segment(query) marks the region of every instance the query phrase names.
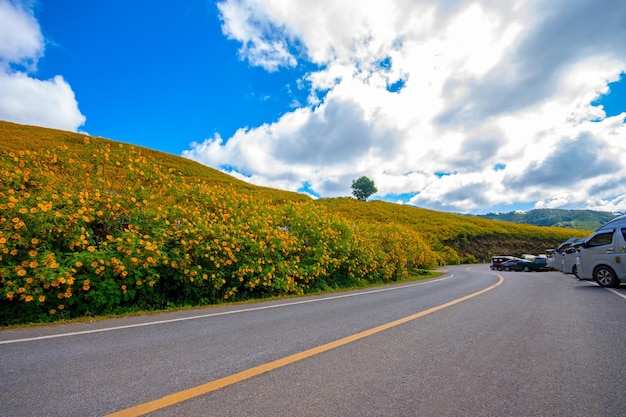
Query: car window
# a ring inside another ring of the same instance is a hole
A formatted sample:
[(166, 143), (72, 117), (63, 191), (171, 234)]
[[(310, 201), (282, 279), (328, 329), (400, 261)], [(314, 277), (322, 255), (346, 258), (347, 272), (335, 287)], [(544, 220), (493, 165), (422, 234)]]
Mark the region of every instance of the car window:
[(609, 245), (612, 243), (613, 237), (613, 230), (607, 232), (601, 233), (595, 236), (588, 241), (586, 245), (588, 247), (596, 247), (600, 246)]
[(621, 231), (622, 235), (624, 239), (625, 242), (626, 240), (626, 228), (622, 228)]

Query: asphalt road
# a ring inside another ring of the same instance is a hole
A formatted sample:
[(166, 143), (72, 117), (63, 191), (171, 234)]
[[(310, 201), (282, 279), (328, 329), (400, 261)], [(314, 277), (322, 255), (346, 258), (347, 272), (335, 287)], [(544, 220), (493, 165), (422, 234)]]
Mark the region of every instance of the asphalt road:
[(626, 416), (626, 286), (612, 291), (558, 272), (493, 272), (485, 265), (450, 267), (442, 278), (410, 284), (393, 285), (368, 290), (96, 322), (0, 331), (0, 416), (101, 416), (121, 411), (118, 415), (138, 415), (137, 406), (153, 410), (149, 416), (602, 416)]

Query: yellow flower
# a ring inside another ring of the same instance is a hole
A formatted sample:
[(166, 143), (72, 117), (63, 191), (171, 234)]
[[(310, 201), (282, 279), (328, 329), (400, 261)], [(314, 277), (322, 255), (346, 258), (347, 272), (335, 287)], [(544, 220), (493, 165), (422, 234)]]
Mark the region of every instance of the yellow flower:
[(8, 292), (6, 296), (7, 296), (7, 299), (12, 300), (14, 296), (14, 293), (12, 292)]
[(45, 296), (41, 295), (42, 296), (39, 296), (38, 300), (41, 304), (42, 303), (45, 301)]
[(75, 264), (76, 267), (82, 267), (83, 265), (84, 264), (80, 261), (77, 261)]
[(33, 300), (33, 297), (30, 295), (29, 295), (25, 297), (25, 302), (29, 302)]
[(61, 303), (58, 307), (59, 310), (63, 310), (64, 309), (64, 305), (62, 304)]
[(39, 243), (39, 240), (36, 238), (32, 238), (31, 241), (32, 244), (35, 245)]
[(32, 250), (28, 252), (30, 257), (35, 257), (37, 256), (37, 252), (36, 250)]
[(17, 275), (20, 276), (25, 276), (27, 272), (25, 272), (27, 271), (21, 268), (19, 268), (17, 272)]
[(87, 250), (90, 252), (94, 252), (95, 251), (95, 247), (93, 246), (88, 246)]
[(48, 312), (52, 315), (56, 314), (56, 310), (54, 309), (52, 309)]

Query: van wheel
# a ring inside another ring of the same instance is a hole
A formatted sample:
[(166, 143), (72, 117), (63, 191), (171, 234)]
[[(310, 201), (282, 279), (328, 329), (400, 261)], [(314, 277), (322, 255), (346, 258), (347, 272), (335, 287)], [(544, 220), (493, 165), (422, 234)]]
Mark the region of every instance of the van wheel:
[(619, 281), (616, 276), (612, 269), (606, 266), (598, 266), (594, 271), (593, 277), (596, 282), (602, 287), (616, 287), (619, 285)]

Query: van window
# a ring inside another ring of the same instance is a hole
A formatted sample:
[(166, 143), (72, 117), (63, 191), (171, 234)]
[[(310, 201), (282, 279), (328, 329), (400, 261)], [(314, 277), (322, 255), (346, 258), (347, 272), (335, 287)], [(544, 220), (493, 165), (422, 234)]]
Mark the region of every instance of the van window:
[(621, 230), (623, 238), (624, 238), (624, 241), (626, 241), (626, 228), (622, 228)]
[(614, 230), (613, 232), (613, 230), (607, 232), (601, 233), (595, 236), (588, 241), (585, 246), (589, 248), (590, 247), (596, 247), (600, 246), (609, 245), (612, 243)]

